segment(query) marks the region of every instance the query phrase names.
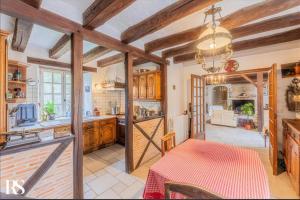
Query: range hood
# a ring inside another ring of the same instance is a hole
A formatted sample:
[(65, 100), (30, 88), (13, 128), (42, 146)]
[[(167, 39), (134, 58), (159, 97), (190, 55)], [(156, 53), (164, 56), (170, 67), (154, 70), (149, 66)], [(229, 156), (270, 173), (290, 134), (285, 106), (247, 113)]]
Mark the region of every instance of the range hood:
[(115, 81), (106, 81), (101, 84), (103, 90), (124, 90), (125, 88), (125, 83), (123, 83)]

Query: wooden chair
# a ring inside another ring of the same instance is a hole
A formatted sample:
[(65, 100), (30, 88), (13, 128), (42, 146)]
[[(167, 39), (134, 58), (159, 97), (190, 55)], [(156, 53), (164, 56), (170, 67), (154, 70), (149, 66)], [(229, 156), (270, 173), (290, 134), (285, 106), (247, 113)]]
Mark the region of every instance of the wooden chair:
[(187, 197), (185, 198), (192, 199), (223, 199), (222, 197), (218, 195), (208, 191), (202, 188), (197, 187), (192, 185), (185, 184), (172, 182), (167, 182), (164, 184), (165, 188), (165, 199), (171, 199), (171, 192), (175, 192), (181, 194), (182, 194)]
[(169, 133), (168, 133), (161, 138), (161, 142), (162, 156), (166, 155), (165, 154), (165, 152), (167, 152), (174, 148), (176, 145), (175, 136), (175, 132), (171, 132)]

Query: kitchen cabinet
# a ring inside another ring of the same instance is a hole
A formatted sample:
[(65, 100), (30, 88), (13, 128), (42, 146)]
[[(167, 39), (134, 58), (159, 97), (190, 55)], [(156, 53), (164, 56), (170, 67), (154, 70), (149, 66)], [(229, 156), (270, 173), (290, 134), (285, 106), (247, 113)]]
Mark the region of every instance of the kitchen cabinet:
[(139, 77), (138, 76), (134, 76), (133, 79), (133, 98), (136, 99), (139, 97)]
[(291, 182), (297, 193), (299, 196), (300, 190), (300, 138), (300, 120), (283, 120), (283, 136), (284, 134), (283, 141), (283, 151), (284, 159), (286, 166), (286, 170)]
[(98, 120), (99, 121), (87, 122), (83, 123), (83, 135), (84, 153), (91, 153), (89, 152), (95, 151), (101, 148), (115, 143), (116, 139), (116, 120), (117, 119), (113, 118), (112, 119)]
[[(145, 100), (160, 100), (161, 98), (161, 76), (159, 71), (154, 71), (152, 72), (148, 72), (134, 75), (133, 84), (134, 92), (134, 96), (133, 94), (134, 99)], [(135, 88), (138, 87), (138, 92), (139, 93), (135, 92)]]
[(145, 75), (140, 75), (139, 78), (139, 93), (138, 98), (141, 99), (146, 99), (147, 97), (147, 76)]
[(115, 143), (116, 139), (116, 119), (111, 119), (109, 120), (102, 121), (101, 120), (100, 125), (101, 123), (100, 130), (102, 141), (103, 143), (101, 144), (106, 145)]

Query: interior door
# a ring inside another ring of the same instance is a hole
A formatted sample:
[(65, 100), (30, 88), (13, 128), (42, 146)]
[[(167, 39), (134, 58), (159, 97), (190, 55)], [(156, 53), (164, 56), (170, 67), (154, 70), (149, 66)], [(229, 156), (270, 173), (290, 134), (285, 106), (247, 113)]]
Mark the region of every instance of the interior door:
[(273, 170), (273, 174), (277, 176), (278, 170), (278, 154), (277, 133), (277, 68), (276, 64), (274, 64), (269, 72), (269, 135), (270, 139), (269, 150), (269, 157)]
[(191, 127), (191, 138), (195, 138), (205, 140), (205, 127), (206, 129), (205, 122), (205, 115), (206, 111), (205, 100), (205, 90), (206, 84), (205, 77), (203, 76), (191, 75)]

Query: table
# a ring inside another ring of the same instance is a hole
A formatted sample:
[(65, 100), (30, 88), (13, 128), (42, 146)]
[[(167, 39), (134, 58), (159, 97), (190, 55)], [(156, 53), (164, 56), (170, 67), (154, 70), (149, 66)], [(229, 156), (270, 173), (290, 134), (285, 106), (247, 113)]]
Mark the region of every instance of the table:
[(266, 199), (270, 197), (267, 174), (257, 152), (250, 150), (212, 142), (190, 139), (169, 152), (150, 168), (143, 196), (146, 199), (164, 199), (164, 183), (167, 181), (171, 181), (195, 185), (203, 188), (227, 198), (245, 198)]

